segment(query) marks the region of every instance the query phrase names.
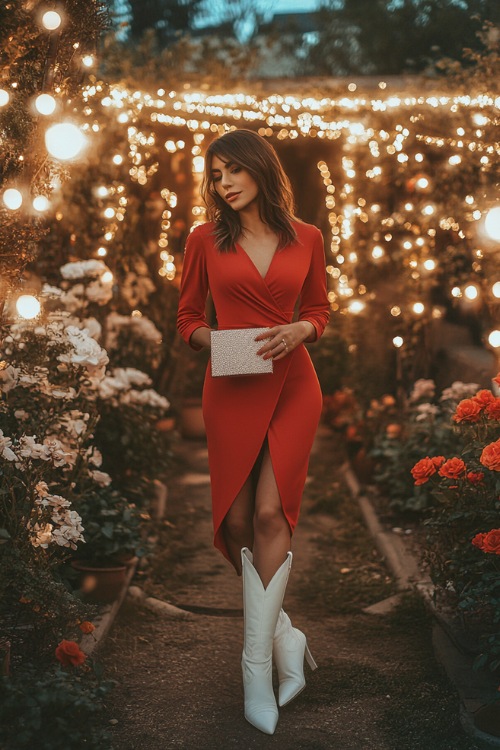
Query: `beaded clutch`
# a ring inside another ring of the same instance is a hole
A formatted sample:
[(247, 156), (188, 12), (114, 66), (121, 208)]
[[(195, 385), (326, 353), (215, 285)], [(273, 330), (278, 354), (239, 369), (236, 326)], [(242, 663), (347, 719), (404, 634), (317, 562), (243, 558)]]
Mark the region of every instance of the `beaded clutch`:
[(225, 376), (263, 374), (273, 372), (273, 358), (264, 359), (256, 353), (263, 346), (264, 340), (258, 341), (254, 340), (256, 336), (268, 330), (267, 328), (245, 328), (243, 329), (232, 329), (211, 331), (211, 372), (213, 377)]

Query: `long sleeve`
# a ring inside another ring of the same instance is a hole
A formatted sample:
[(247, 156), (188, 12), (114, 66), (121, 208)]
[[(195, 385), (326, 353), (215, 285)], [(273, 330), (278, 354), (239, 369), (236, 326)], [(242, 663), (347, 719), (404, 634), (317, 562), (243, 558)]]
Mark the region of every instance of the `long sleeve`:
[(205, 250), (202, 237), (196, 229), (187, 238), (180, 289), (180, 293), (177, 317), (177, 328), (181, 336), (191, 348), (198, 351), (203, 347), (193, 344), (190, 340), (191, 335), (197, 328), (202, 327), (210, 328), (206, 318), (205, 310), (208, 291), (208, 280), (206, 264)]
[(328, 322), (330, 314), (330, 306), (327, 295), (325, 261), (322, 233), (318, 230), (314, 243), (309, 270), (301, 290), (299, 310), (299, 320), (305, 320), (312, 323), (316, 331), (316, 341), (321, 336)]

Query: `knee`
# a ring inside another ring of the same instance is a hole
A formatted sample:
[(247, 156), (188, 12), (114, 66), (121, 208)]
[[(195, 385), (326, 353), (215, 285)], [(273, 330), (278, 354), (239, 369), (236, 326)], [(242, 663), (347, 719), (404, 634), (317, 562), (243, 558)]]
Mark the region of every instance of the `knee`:
[(231, 538), (237, 540), (247, 540), (252, 530), (252, 525), (251, 521), (241, 515), (233, 514), (234, 515), (228, 514), (224, 521), (224, 528)]
[(256, 533), (273, 536), (280, 532), (287, 523), (286, 519), (281, 508), (276, 506), (265, 506), (256, 510), (254, 517), (254, 529)]

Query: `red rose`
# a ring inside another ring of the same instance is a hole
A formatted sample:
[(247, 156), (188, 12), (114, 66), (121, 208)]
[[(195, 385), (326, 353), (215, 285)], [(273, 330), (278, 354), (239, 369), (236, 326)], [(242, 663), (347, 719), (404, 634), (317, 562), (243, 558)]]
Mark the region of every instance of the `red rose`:
[(500, 420), (500, 397), (496, 397), (489, 403), (488, 403), (485, 409), (485, 412), (488, 418), (494, 420)]
[(63, 666), (79, 666), (84, 663), (87, 657), (85, 653), (80, 648), (75, 641), (62, 640), (55, 650), (56, 657)]
[(415, 485), (418, 486), (427, 482), (432, 475), (436, 473), (436, 467), (432, 459), (428, 457), (425, 457), (417, 462), (411, 470), (411, 473), (415, 481)]
[(474, 538), (471, 541), (473, 545), (482, 550), (483, 550), (483, 545), (486, 534), (481, 532), (480, 533), (476, 534)]
[(436, 468), (438, 470), (441, 466), (446, 460), (444, 456), (434, 456), (436, 457), (431, 457), (431, 460)]
[(500, 529), (492, 529), (484, 535), (482, 548), (484, 552), (494, 553), (500, 556)]
[(483, 450), (480, 458), (480, 462), (489, 469), (495, 471), (500, 471), (500, 439), (486, 446)]
[(449, 459), (443, 463), (439, 470), (439, 475), (446, 478), (455, 479), (462, 477), (465, 473), (467, 469), (465, 464), (463, 460), (459, 458), (455, 457), (450, 459)]
[(476, 395), (472, 397), (472, 401), (476, 402), (482, 409), (488, 404), (496, 398), (491, 391), (486, 389), (478, 391)]
[(463, 422), (467, 422), (472, 423), (477, 422), (480, 420), (482, 408), (480, 404), (472, 399), (462, 399), (457, 406), (453, 420), (458, 423)]
[(79, 626), (80, 630), (85, 634), (89, 634), (95, 630), (95, 626), (89, 621), (84, 621), (79, 624)]
[(472, 472), (468, 472), (466, 477), (469, 482), (474, 485), (477, 485), (482, 483), (484, 478), (484, 473), (482, 472), (474, 472), (470, 471)]

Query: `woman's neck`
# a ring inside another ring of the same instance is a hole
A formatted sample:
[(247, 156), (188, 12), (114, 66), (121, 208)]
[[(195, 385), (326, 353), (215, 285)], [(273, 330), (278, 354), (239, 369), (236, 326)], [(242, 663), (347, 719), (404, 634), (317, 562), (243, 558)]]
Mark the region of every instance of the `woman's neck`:
[(264, 223), (260, 217), (257, 203), (256, 201), (239, 212), (242, 235), (248, 235), (260, 237), (271, 234), (274, 234), (268, 224)]

